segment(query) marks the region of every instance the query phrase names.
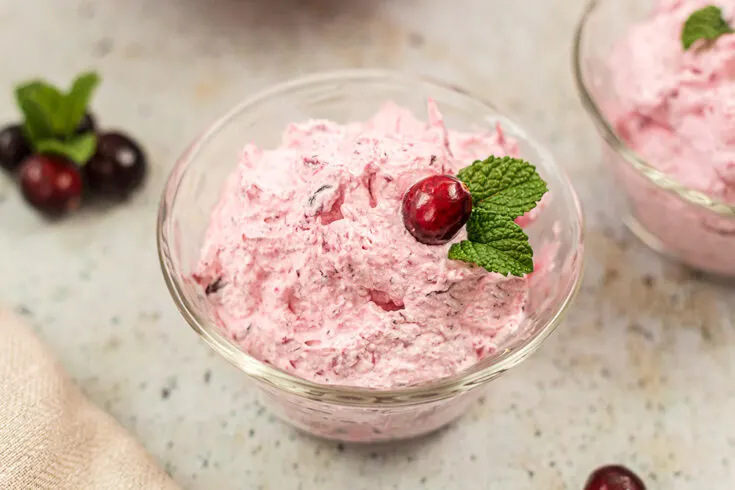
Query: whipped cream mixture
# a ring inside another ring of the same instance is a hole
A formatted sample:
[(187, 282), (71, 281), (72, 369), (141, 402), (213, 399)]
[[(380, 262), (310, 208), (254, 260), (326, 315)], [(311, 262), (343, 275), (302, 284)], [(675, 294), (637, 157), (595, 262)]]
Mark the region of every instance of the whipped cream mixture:
[[(430, 381), (468, 368), (514, 335), (524, 318), (529, 278), (503, 277), (473, 265), (447, 259), (449, 244), (431, 247), (417, 242), (402, 225), (401, 202), (405, 191), (418, 180), (433, 174), (453, 173), (490, 154), (518, 156), (517, 144), (499, 128), (489, 132), (463, 133), (448, 130), (434, 102), (429, 100), (429, 123), (418, 120), (407, 110), (390, 103), (367, 122), (342, 125), (321, 119), (292, 124), (286, 129), (280, 148), (266, 150), (247, 144), (213, 213), (195, 278), (208, 292), (213, 310), (225, 331), (250, 355), (300, 377), (317, 382), (383, 389)], [(518, 221), (524, 224), (530, 220), (528, 214)], [(464, 229), (453, 241), (464, 239)]]
[(714, 4), (721, 8), (730, 25), (735, 25), (735, 0), (658, 0), (650, 17), (635, 26), (617, 47), (610, 62), (617, 106), (611, 115), (619, 135), (651, 164), (686, 186), (703, 192), (735, 206), (735, 35), (728, 33), (709, 45), (700, 41), (686, 51), (682, 48), (681, 31), (686, 19), (695, 11)]

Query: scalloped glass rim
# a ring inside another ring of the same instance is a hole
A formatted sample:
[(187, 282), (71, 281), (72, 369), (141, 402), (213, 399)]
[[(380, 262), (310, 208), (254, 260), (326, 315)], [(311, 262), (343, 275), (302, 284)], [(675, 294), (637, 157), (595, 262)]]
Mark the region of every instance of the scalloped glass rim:
[(574, 76), (576, 85), (583, 105), (592, 118), (605, 141), (615, 150), (620, 153), (631, 166), (656, 186), (675, 194), (683, 200), (723, 216), (735, 216), (735, 207), (699, 191), (686, 186), (647, 163), (645, 159), (628, 146), (617, 134), (608, 120), (602, 112), (593, 95), (586, 85), (582, 71), (582, 41), (589, 18), (602, 0), (591, 0), (583, 13), (576, 30), (573, 51)]
[(187, 169), (189, 161), (195, 159), (202, 145), (216, 136), (220, 129), (242, 112), (264, 100), (295, 88), (314, 83), (354, 79), (396, 79), (411, 83), (425, 83), (462, 94), (486, 106), (490, 110), (501, 115), (513, 124), (513, 130), (527, 138), (540, 154), (548, 154), (510, 118), (481, 98), (455, 86), (426, 77), (410, 75), (398, 71), (358, 69), (325, 72), (304, 76), (269, 87), (244, 100), (208, 127), (177, 161), (168, 179), (160, 202), (156, 232), (158, 255), (165, 282), (176, 305), (186, 321), (218, 354), (256, 380), (274, 387), (306, 398), (348, 406), (365, 407), (410, 405), (447, 399), (493, 379), (521, 362), (538, 349), (545, 339), (555, 330), (579, 289), (583, 275), (584, 263), (583, 245), (584, 221), (580, 203), (566, 174), (559, 168), (559, 172), (570, 189), (577, 213), (574, 218), (580, 224), (573, 251), (579, 260), (579, 273), (572, 288), (557, 306), (557, 310), (550, 321), (516, 348), (500, 351), (472, 367), (453, 376), (422, 384), (391, 390), (378, 390), (346, 386), (319, 384), (294, 376), (262, 362), (239, 349), (218, 333), (219, 327), (200, 317), (184, 296), (183, 290), (172, 272), (174, 268), (169, 242), (173, 234), (165, 225), (170, 203), (174, 202), (179, 184)]

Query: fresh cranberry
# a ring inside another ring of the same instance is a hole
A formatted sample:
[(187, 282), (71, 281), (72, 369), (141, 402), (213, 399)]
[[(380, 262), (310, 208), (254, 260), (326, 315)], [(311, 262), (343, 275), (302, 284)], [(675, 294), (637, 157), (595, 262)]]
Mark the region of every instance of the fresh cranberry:
[(20, 164), (31, 154), (31, 150), (24, 133), (21, 125), (13, 125), (3, 128), (0, 132), (0, 167), (10, 171), (17, 169)]
[(78, 208), (81, 202), (83, 183), (81, 174), (77, 166), (61, 157), (50, 155), (33, 155), (24, 161), (20, 168), (20, 184), (23, 196), (35, 208), (49, 215), (60, 215)]
[(107, 133), (99, 136), (96, 154), (84, 165), (84, 172), (91, 190), (103, 196), (121, 199), (126, 197), (140, 185), (144, 179), (146, 172), (147, 164), (145, 156), (140, 147), (130, 138), (120, 133)]
[(615, 465), (608, 465), (600, 468), (594, 471), (590, 476), (583, 490), (645, 490), (645, 486), (641, 479), (631, 471), (623, 466)]
[(402, 208), (404, 225), (417, 241), (429, 245), (439, 245), (449, 242), (468, 220), (472, 210), (472, 200), (468, 187), (455, 177), (447, 175), (436, 175), (422, 179), (411, 187), (404, 196)]

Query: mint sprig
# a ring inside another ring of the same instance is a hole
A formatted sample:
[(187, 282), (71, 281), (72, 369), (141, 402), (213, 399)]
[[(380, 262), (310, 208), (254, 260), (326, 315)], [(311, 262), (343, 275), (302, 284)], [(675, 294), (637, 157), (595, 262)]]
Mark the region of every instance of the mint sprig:
[(461, 170), (456, 176), (468, 186), (473, 199), (473, 207), (482, 209), (497, 214), (503, 214), (515, 218), (522, 215), (531, 210), (547, 191), (546, 183), (540, 178), (533, 166), (523, 160), (507, 157), (496, 157), (492, 156), (483, 161), (477, 161)]
[(533, 251), (523, 230), (515, 222), (503, 215), (496, 215), (482, 211), (473, 212), (467, 225), (469, 239), (453, 245), (449, 252), (449, 258), (478, 264), (489, 271), (506, 275), (510, 274), (519, 275), (533, 272)]
[(727, 22), (724, 18), (722, 9), (714, 5), (710, 5), (696, 11), (688, 18), (683, 27), (681, 35), (682, 44), (685, 51), (691, 48), (693, 44), (700, 40), (715, 41), (721, 36), (727, 34), (734, 33), (735, 31)]
[(52, 153), (65, 156), (79, 165), (85, 164), (92, 156), (96, 149), (96, 136), (90, 132), (78, 136), (75, 131), (84, 117), (94, 91), (101, 81), (96, 73), (89, 72), (81, 75), (75, 79), (69, 91), (65, 93), (43, 80), (34, 80), (18, 86), (15, 91), (16, 101), (24, 117), (24, 130), (31, 146), (39, 153)]
[(81, 75), (75, 79), (67, 96), (64, 100), (64, 104), (62, 114), (65, 116), (63, 120), (64, 124), (63, 128), (66, 134), (73, 134), (75, 130), (83, 119), (88, 106), (89, 106), (93, 94), (100, 82), (99, 76), (95, 73), (90, 72)]
[(64, 141), (56, 139), (47, 139), (39, 140), (36, 145), (37, 151), (41, 153), (51, 153), (65, 156), (80, 165), (86, 162), (94, 153), (96, 149), (96, 137), (91, 131), (77, 136), (73, 136)]
[(457, 177), (468, 186), (473, 200), (473, 209), (467, 225), (467, 240), (454, 244), (450, 247), (448, 255), (450, 259), (476, 264), (491, 272), (507, 275), (523, 276), (534, 271), (533, 251), (523, 230), (514, 220), (534, 208), (547, 191), (547, 185), (539, 175), (534, 166), (522, 159), (491, 156), (484, 160), (475, 162), (458, 173)]

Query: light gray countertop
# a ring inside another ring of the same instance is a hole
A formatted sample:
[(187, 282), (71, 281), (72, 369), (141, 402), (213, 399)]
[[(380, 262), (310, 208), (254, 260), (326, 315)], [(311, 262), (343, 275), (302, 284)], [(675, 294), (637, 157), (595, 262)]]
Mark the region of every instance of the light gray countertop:
[[(725, 490), (735, 488), (735, 424), (735, 290), (701, 278), (649, 251), (627, 232), (605, 202), (613, 189), (600, 169), (598, 140), (573, 90), (569, 54), (574, 26), (585, 1), (515, 0), (124, 0), (5, 0), (0, 3), (0, 86), (8, 89), (0, 99), (0, 116), (15, 119), (10, 84), (41, 74), (63, 84), (84, 68), (95, 67), (106, 77), (94, 105), (103, 126), (121, 127), (142, 139), (152, 159), (152, 173), (144, 191), (127, 204), (106, 210), (88, 210), (61, 222), (49, 225), (24, 204), (10, 181), (0, 176), (0, 298), (26, 316), (88, 395), (129, 429), (185, 489), (452, 489), (549, 490), (578, 489), (591, 469), (608, 462), (627, 463), (647, 477), (652, 488)], [(529, 126), (569, 171), (585, 207), (588, 226), (587, 268), (583, 288), (564, 324), (529, 361), (492, 384), (487, 398), (456, 424), (434, 436), (397, 446), (347, 447), (306, 437), (272, 418), (254, 400), (240, 373), (213, 353), (180, 318), (163, 284), (155, 252), (154, 226), (159, 194), (175, 158), (210, 120), (253, 91), (297, 74), (341, 67), (395, 67), (443, 78), (485, 95)]]

